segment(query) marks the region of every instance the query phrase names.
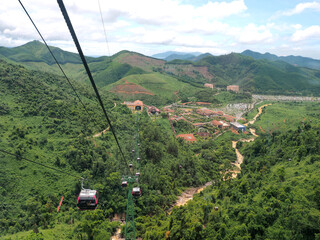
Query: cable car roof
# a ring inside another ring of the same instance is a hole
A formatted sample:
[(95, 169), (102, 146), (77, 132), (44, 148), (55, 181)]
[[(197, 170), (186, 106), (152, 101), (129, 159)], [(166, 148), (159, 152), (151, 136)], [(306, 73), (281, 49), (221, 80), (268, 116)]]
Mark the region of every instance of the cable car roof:
[(95, 196), (97, 192), (96, 190), (86, 189), (82, 189), (80, 193), (80, 196)]

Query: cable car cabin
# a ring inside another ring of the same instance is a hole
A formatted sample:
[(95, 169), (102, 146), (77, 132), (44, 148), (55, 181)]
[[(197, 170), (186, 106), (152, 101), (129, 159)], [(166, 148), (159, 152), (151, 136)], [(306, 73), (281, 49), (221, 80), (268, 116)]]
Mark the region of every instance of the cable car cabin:
[(127, 187), (128, 184), (127, 181), (122, 181), (121, 186), (123, 187)]
[(129, 165), (129, 168), (132, 168), (133, 166), (133, 164), (131, 162)]
[(138, 156), (137, 161), (140, 161), (140, 157), (139, 158)]
[(132, 190), (132, 195), (135, 197), (140, 197), (141, 196), (141, 192), (140, 187), (134, 187)]
[(141, 174), (139, 173), (141, 172), (137, 172), (136, 175), (138, 177), (140, 177)]
[(98, 192), (95, 190), (86, 189), (82, 189), (80, 193), (77, 201), (77, 205), (79, 210), (95, 210), (97, 206), (98, 200)]

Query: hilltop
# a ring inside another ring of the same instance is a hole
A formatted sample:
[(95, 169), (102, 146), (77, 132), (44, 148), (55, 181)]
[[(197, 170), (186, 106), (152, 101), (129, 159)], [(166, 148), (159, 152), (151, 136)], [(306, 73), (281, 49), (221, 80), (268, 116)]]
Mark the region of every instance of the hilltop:
[(249, 50), (244, 50), (241, 54), (245, 56), (249, 56), (254, 58), (255, 59), (264, 59), (272, 61), (283, 61), (290, 64), (297, 66), (320, 70), (320, 60), (299, 56), (292, 56), (294, 55), (286, 56), (280, 56), (280, 57), (274, 54), (266, 53), (263, 54)]
[[(122, 51), (112, 56), (95, 58), (91, 57), (87, 57), (90, 68), (98, 86), (111, 90), (110, 84), (121, 85), (127, 77), (134, 78), (138, 76), (149, 77), (152, 83), (155, 75), (163, 81), (176, 82), (180, 82), (181, 87), (188, 83), (188, 89), (193, 89), (190, 93), (189, 97), (193, 97), (195, 92), (202, 88), (205, 83), (211, 83), (216, 87), (225, 89), (227, 85), (239, 85), (243, 92), (266, 94), (305, 95), (314, 95), (318, 96), (320, 93), (320, 71), (308, 68), (298, 67), (282, 61), (271, 61), (264, 59), (255, 59), (251, 57), (240, 54), (232, 53), (227, 55), (217, 56), (213, 56), (209, 54), (204, 54), (189, 60), (176, 59), (171, 61), (164, 60), (146, 56), (139, 53), (127, 51)], [(34, 41), (13, 49), (0, 47), (0, 56), (8, 61), (21, 64), (31, 69), (44, 71), (61, 75), (60, 71), (54, 63), (52, 58), (42, 43)], [(62, 65), (68, 75), (77, 81), (84, 83), (88, 82), (84, 69), (77, 54), (68, 52), (55, 47), (51, 47), (58, 60)], [(167, 93), (161, 90), (157, 92), (161, 99), (168, 99)], [(170, 101), (177, 99), (169, 97)], [(140, 86), (147, 89), (146, 86)]]

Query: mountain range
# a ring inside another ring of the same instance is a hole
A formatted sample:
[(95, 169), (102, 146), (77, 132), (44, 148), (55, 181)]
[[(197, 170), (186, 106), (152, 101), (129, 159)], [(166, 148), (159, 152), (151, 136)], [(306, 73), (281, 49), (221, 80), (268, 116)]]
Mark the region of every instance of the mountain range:
[(283, 61), (290, 64), (297, 66), (320, 70), (320, 60), (299, 56), (292, 56), (294, 55), (286, 56), (279, 56), (272, 54), (268, 53), (268, 52), (263, 54), (249, 50), (244, 50), (241, 54), (245, 56), (249, 56), (254, 58), (255, 59), (264, 59), (272, 61)]
[[(228, 85), (237, 84), (242, 91), (263, 94), (285, 94), (320, 95), (320, 71), (305, 67), (299, 67), (279, 59), (275, 55), (267, 54), (261, 54), (250, 51), (246, 51), (241, 54), (235, 53), (218, 56), (207, 54), (198, 55), (198, 53), (186, 54), (168, 52), (161, 55), (150, 57), (134, 52), (122, 51), (110, 57), (86, 57), (93, 76), (98, 86), (115, 93), (125, 99), (138, 97), (144, 99), (156, 98), (161, 102), (173, 101), (180, 89), (188, 89), (191, 94), (202, 88), (204, 83), (212, 83), (217, 87), (224, 88)], [(10, 62), (24, 65), (30, 69), (53, 73), (61, 75), (60, 71), (44, 45), (36, 40), (14, 48), (0, 47), (0, 58)], [(89, 82), (78, 54), (65, 51), (55, 47), (50, 47), (59, 62), (69, 77), (81, 82)], [(120, 94), (118, 90), (123, 88), (118, 86), (129, 84), (130, 86), (126, 92)], [(174, 54), (178, 54), (182, 59), (174, 59)], [(132, 83), (136, 84), (131, 93)], [(270, 60), (263, 57), (271, 55)], [(290, 59), (300, 59), (298, 56)], [(159, 59), (159, 56), (168, 60)], [(312, 59), (314, 63), (318, 61)], [(143, 89), (142, 93), (138, 89)]]

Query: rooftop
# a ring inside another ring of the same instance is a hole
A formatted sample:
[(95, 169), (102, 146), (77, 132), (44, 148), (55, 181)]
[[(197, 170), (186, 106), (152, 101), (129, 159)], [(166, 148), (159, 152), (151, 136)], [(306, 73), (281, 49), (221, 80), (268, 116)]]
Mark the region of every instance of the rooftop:
[(191, 142), (196, 141), (196, 139), (193, 134), (180, 134), (176, 136), (179, 137), (180, 137), (185, 139), (186, 141)]

